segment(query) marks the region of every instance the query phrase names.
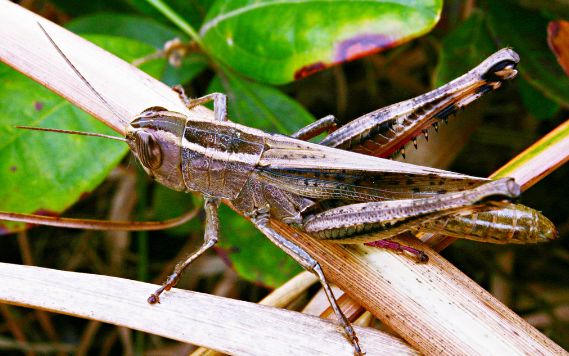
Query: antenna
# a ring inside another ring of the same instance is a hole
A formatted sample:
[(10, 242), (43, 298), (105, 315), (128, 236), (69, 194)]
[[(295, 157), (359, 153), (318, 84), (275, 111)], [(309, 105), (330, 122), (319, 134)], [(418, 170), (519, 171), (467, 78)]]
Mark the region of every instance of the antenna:
[(33, 127), (27, 126), (16, 126), (16, 128), (21, 129), (52, 132), (69, 134), (80, 135), (99, 137), (116, 140), (124, 142), (128, 142), (125, 138), (97, 133), (94, 133), (78, 131), (58, 129), (48, 128)]
[(52, 37), (51, 37), (43, 26), (38, 22), (37, 23), (42, 31), (56, 50), (69, 66), (81, 80), (91, 91), (116, 117), (119, 121), (121, 117), (108, 102), (86, 79), (79, 71), (71, 62), (61, 49), (55, 42)]

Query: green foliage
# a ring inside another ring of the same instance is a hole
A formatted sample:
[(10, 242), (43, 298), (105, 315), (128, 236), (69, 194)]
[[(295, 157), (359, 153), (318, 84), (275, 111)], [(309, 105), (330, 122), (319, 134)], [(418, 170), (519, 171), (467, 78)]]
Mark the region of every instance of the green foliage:
[(200, 30), (204, 45), (212, 56), (241, 73), (257, 80), (275, 84), (283, 84), (330, 66), (393, 46), (428, 32), (438, 21), (443, 1), (436, 0), (411, 3), (404, 1), (378, 1), (356, 2), (345, 0), (329, 2), (315, 1), (277, 1), (273, 0), (255, 1), (240, 0), (216, 1), (209, 12)]
[(66, 28), (73, 32), (81, 34), (99, 34), (111, 36), (116, 36), (133, 39), (153, 46), (158, 49), (163, 46), (165, 42), (176, 37), (186, 41), (188, 38), (183, 32), (157, 21), (153, 18), (149, 18), (137, 15), (130, 15), (110, 13), (101, 13), (77, 18), (66, 24)]
[[(314, 117), (295, 101), (291, 99), (280, 91), (274, 88), (258, 83), (246, 80), (230, 73), (222, 80), (216, 76), (211, 82), (207, 92), (221, 92), (226, 93), (229, 97), (229, 115), (232, 117), (239, 117), (242, 124), (256, 127), (269, 132), (278, 132), (286, 134), (290, 134), (298, 129), (307, 125), (314, 121)], [(264, 120), (259, 120), (260, 116)]]
[[(176, 38), (183, 40), (188, 40), (187, 36), (182, 32), (166, 25), (158, 22), (151, 18), (138, 16), (109, 13), (97, 14), (78, 18), (65, 25), (67, 29), (79, 34), (99, 34), (109, 36), (115, 36), (138, 41), (152, 46), (156, 49), (162, 48), (166, 42)], [(207, 68), (207, 62), (205, 57), (198, 53), (192, 53), (183, 59), (180, 67), (164, 66), (158, 77), (168, 85), (174, 85), (189, 82)], [(133, 60), (144, 56), (130, 58)]]
[(569, 107), (569, 80), (557, 62), (553, 54), (547, 46), (546, 37), (546, 30), (548, 19), (536, 11), (529, 11), (512, 5), (507, 2), (489, 1), (488, 23), (494, 39), (502, 46), (511, 46), (518, 52), (523, 60), (523, 64), (520, 68), (520, 73), (530, 84), (542, 92), (545, 96), (563, 106)]
[(224, 206), (220, 208), (220, 227), (223, 232), (223, 238), (219, 244), (220, 251), (225, 258), (230, 261), (235, 270), (243, 278), (250, 281), (254, 281), (270, 287), (277, 287), (302, 270), (302, 268), (295, 261), (290, 258), (281, 250), (275, 246), (249, 222), (228, 208)]
[[(98, 186), (128, 151), (127, 147), (114, 141), (98, 139), (86, 140), (78, 136), (50, 134), (20, 130), (14, 127), (18, 125), (58, 128), (112, 134), (109, 129), (55, 94), (38, 84), (4, 65), (0, 65), (0, 75), (3, 84), (0, 88), (0, 97), (12, 98), (0, 107), (0, 117), (4, 118), (0, 123), (0, 179), (3, 183), (0, 187), (0, 195), (4, 197), (0, 203), (0, 210), (18, 212), (33, 212), (47, 214), (58, 214)], [(128, 60), (150, 53), (152, 48), (136, 41), (123, 38), (98, 36), (91, 36), (92, 41)], [(162, 60), (144, 66), (151, 73), (159, 73), (166, 63)], [(23, 228), (21, 224), (0, 222), (0, 228), (9, 231)]]
[(547, 19), (538, 12), (525, 10), (508, 2), (490, 2), (489, 10), (486, 14), (480, 10), (475, 10), (470, 17), (450, 33), (442, 42), (442, 49), (434, 86), (442, 85), (480, 62), (480, 58), (484, 58), (496, 50), (496, 42), (501, 46), (509, 46), (519, 53), (522, 60), (519, 70), (523, 78), (523, 86), (522, 97), (527, 108), (536, 116), (542, 118), (551, 117), (557, 110), (559, 105), (569, 108), (569, 80), (558, 64), (554, 56), (547, 46), (546, 37)]
[[(195, 196), (190, 195), (171, 190), (160, 184), (155, 184), (152, 196), (152, 205), (153, 219), (161, 221), (169, 219), (183, 214), (197, 207), (200, 207), (203, 202)], [(200, 235), (202, 231), (202, 221), (196, 218), (183, 225), (172, 228), (166, 231), (168, 235), (184, 237), (188, 237), (191, 234)]]
[[(208, 12), (209, 9), (216, 0), (168, 0), (168, 6), (170, 7), (181, 17), (193, 27), (198, 28), (202, 23), (204, 18)], [(167, 23), (167, 21), (150, 1), (144, 0), (128, 0), (134, 7), (149, 18), (156, 18)]]
[(461, 75), (478, 64), (482, 59), (487, 57), (493, 53), (496, 49), (485, 26), (485, 15), (480, 11), (475, 11), (466, 20), (451, 32), (443, 39), (440, 53), (439, 62), (435, 74), (434, 87), (440, 86)]
[(518, 85), (522, 101), (530, 114), (539, 119), (551, 119), (560, 109), (560, 105), (557, 103), (547, 98), (541, 91), (526, 80), (522, 78), (520, 78)]

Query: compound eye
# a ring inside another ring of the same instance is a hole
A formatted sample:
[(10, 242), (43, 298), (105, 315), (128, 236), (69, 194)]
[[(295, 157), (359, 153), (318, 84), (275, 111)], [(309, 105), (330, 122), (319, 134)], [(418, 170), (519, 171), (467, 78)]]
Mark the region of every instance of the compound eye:
[(161, 149), (159, 144), (156, 140), (153, 135), (145, 131), (136, 131), (134, 134), (134, 140), (136, 148), (136, 152), (142, 164), (146, 167), (150, 169), (158, 169), (162, 164), (162, 154)]

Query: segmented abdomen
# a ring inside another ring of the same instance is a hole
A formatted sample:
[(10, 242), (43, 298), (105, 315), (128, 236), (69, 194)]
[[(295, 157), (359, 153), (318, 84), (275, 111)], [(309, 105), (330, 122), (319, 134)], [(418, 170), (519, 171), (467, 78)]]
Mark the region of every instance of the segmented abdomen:
[(552, 222), (539, 212), (520, 204), (510, 204), (504, 207), (496, 208), (486, 211), (477, 212), (466, 215), (458, 215), (446, 217), (424, 223), (418, 230), (422, 232), (440, 233), (454, 237), (499, 244), (514, 243), (520, 244), (544, 242), (557, 238), (557, 231)]

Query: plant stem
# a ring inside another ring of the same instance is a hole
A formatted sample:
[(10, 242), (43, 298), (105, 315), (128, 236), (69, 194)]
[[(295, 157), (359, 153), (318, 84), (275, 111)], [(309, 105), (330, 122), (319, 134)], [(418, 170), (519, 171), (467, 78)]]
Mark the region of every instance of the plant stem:
[(207, 52), (199, 35), (188, 22), (187, 22), (182, 18), (173, 10), (170, 7), (160, 0), (145, 0), (153, 6), (167, 18), (171, 21), (190, 36), (200, 47), (204, 52)]

